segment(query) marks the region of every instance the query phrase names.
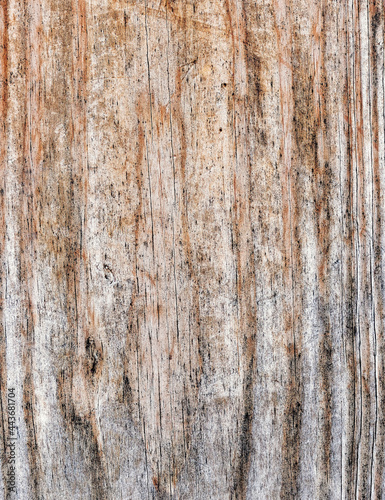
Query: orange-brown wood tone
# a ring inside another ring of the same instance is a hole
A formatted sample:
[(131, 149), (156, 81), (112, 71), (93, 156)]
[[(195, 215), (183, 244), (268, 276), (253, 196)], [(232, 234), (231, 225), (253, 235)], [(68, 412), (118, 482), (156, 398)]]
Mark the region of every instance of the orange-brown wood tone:
[(385, 96), (384, 37), (385, 3), (373, 0), (0, 0), (0, 498), (27, 500), (166, 500), (385, 499)]

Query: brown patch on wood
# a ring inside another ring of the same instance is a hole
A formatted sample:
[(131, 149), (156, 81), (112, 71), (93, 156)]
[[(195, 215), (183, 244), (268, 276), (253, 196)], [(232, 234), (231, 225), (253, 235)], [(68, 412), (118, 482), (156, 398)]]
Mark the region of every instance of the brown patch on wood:
[[(173, 96), (168, 110), (148, 95), (140, 95), (137, 104), (138, 117), (135, 167), (138, 198), (135, 220), (135, 243), (134, 270), (135, 282), (129, 314), (130, 318), (127, 342), (126, 376), (130, 387), (130, 406), (135, 420), (140, 427), (144, 441), (149, 444), (146, 454), (158, 481), (156, 486), (162, 494), (173, 490), (188, 453), (195, 410), (200, 371), (199, 364), (199, 307), (197, 286), (193, 279), (192, 253), (189, 240), (187, 214), (187, 192), (176, 192), (177, 186), (185, 184), (186, 144), (180, 107), (181, 78), (179, 72), (176, 77), (176, 92)], [(161, 141), (167, 127), (174, 140), (169, 146), (173, 154), (171, 164), (154, 163), (154, 142)], [(183, 292), (183, 302), (178, 296), (176, 272), (180, 279), (193, 280), (192, 292)], [(189, 321), (193, 331), (187, 332), (185, 324), (179, 321), (180, 310), (188, 305)], [(164, 251), (169, 252), (170, 238), (173, 243), (171, 266), (165, 259)], [(164, 192), (165, 181), (171, 186), (171, 192)], [(197, 344), (187, 347), (190, 336)], [(156, 209), (152, 201), (155, 197), (159, 205)], [(172, 391), (175, 384), (180, 388), (171, 393), (162, 391)], [(172, 206), (169, 200), (173, 197), (176, 202)], [(183, 258), (179, 261), (180, 251)], [(179, 387), (183, 380), (183, 389)]]
[(248, 124), (251, 114), (260, 108), (260, 94), (261, 68), (258, 64), (250, 70), (253, 78), (249, 78), (249, 64), (252, 54), (248, 52), (249, 47), (247, 25), (247, 12), (244, 4), (239, 12), (237, 4), (231, 0), (226, 0), (226, 16), (231, 38), (232, 59), (232, 81), (234, 141), (235, 161), (233, 177), (234, 195), (232, 228), (234, 253), (237, 277), (237, 292), (239, 321), (237, 328), (239, 358), (242, 367), (237, 367), (243, 378), (243, 407), (240, 411), (236, 458), (233, 468), (232, 498), (242, 498), (246, 496), (251, 454), (253, 445), (252, 438), (252, 427), (254, 407), (254, 391), (256, 335), (255, 272), (254, 246), (251, 215), (251, 166), (249, 150), (251, 138), (248, 131)]
[(375, 419), (373, 433), (373, 441), (371, 453), (371, 491), (375, 498), (382, 498), (384, 490), (383, 473), (385, 466), (385, 455), (383, 451), (385, 447), (385, 383), (384, 378), (377, 375), (385, 372), (385, 348), (384, 337), (381, 333), (381, 320), (384, 316), (384, 307), (381, 298), (384, 285), (381, 271), (383, 259), (382, 255), (381, 236), (384, 225), (384, 216), (381, 208), (381, 195), (383, 188), (381, 181), (381, 167), (379, 153), (380, 148), (379, 117), (381, 110), (381, 99), (378, 87), (381, 76), (378, 70), (379, 62), (381, 67), (383, 52), (378, 45), (377, 41), (381, 33), (384, 41), (384, 7), (380, 8), (379, 4), (374, 0), (369, 1), (369, 23), (371, 39), (370, 50), (370, 57), (372, 80), (372, 106), (371, 110), (372, 134), (372, 151), (373, 161), (372, 180), (374, 184), (372, 206), (372, 229), (373, 261), (374, 267), (372, 271), (374, 277), (372, 286), (374, 317), (374, 335), (373, 358), (375, 380), (374, 384), (375, 394)]
[(24, 195), (22, 211), (20, 247), (21, 251), (21, 271), (23, 287), (22, 291), (24, 304), (27, 312), (22, 323), (24, 380), (23, 389), (23, 406), (25, 423), (27, 430), (27, 440), (28, 458), (30, 466), (30, 488), (36, 498), (40, 496), (43, 477), (34, 419), (35, 401), (34, 372), (34, 359), (32, 347), (34, 340), (34, 333), (37, 315), (33, 286), (34, 282), (34, 258), (37, 230), (36, 202), (35, 198), (36, 190), (34, 179), (40, 173), (42, 156), (41, 127), (41, 61), (40, 57), (41, 29), (41, 12), (38, 4), (27, 6), (25, 14), (26, 58), (26, 80), (25, 107), (26, 113), (24, 127), (24, 156), (25, 160), (22, 172), (22, 179), (24, 187)]
[(291, 309), (285, 316), (286, 332), (290, 332), (290, 338), (287, 343), (293, 355), (289, 358), (289, 373), (285, 414), (286, 418), (283, 426), (281, 498), (288, 498), (298, 495), (298, 482), (300, 458), (300, 447), (302, 416), (302, 394), (300, 353), (301, 349), (301, 338), (298, 338), (297, 313), (295, 301), (295, 273), (298, 268), (300, 256), (294, 242), (297, 241), (296, 228), (297, 221), (295, 185), (293, 181), (293, 152), (292, 135), (296, 137), (299, 144), (297, 128), (293, 130), (297, 123), (295, 119), (295, 98), (293, 93), (294, 83), (292, 52), (293, 37), (292, 16), (289, 8), (284, 0), (277, 0), (274, 4), (275, 26), (277, 37), (279, 58), (280, 95), (283, 138), (281, 147), (282, 169), (282, 185), (283, 251), (285, 264), (283, 272), (285, 281), (287, 285), (286, 290), (290, 297)]

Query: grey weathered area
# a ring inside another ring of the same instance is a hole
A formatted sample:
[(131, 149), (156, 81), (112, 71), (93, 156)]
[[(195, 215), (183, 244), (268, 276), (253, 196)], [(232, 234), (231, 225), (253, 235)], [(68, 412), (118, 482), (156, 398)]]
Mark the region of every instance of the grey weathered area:
[[(3, 498), (26, 500), (259, 499), (385, 499), (385, 137), (384, 2), (373, 0), (0, 0), (0, 289), (0, 489)], [(16, 390), (16, 495), (10, 490), (10, 437), (8, 389)]]

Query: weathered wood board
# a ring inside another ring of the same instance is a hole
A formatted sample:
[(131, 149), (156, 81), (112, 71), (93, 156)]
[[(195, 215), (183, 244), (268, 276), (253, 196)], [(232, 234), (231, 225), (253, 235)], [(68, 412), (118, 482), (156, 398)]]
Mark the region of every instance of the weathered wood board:
[(0, 201), (1, 205), (0, 256), (1, 318), (0, 341), (0, 488), (2, 498), (63, 500), (174, 499), (197, 500), (253, 499), (385, 499), (385, 213), (384, 2), (373, 0), (0, 0)]

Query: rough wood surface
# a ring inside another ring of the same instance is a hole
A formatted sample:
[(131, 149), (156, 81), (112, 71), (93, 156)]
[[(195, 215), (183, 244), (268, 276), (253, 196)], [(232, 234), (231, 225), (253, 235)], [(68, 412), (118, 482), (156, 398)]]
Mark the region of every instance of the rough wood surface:
[[(384, 2), (375, 0), (0, 0), (0, 256), (1, 318), (0, 341), (0, 490), (4, 499), (159, 499), (212, 500), (235, 499), (385, 499), (385, 237)], [(16, 417), (17, 440), (13, 441), (12, 414)], [(13, 443), (16, 457), (11, 470)]]

